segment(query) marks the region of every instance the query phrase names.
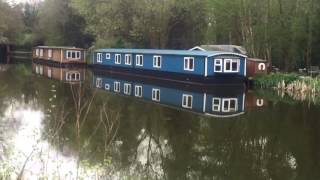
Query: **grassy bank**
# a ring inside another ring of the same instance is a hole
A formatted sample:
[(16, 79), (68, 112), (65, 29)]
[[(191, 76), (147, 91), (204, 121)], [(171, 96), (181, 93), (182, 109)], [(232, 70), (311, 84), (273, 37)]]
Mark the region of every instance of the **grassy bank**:
[(299, 92), (303, 93), (305, 92), (316, 93), (320, 93), (320, 78), (318, 77), (314, 78), (302, 76), (292, 73), (271, 73), (273, 74), (263, 75), (257, 76), (254, 80), (255, 87), (262, 88), (270, 88), (288, 91), (293, 92)]

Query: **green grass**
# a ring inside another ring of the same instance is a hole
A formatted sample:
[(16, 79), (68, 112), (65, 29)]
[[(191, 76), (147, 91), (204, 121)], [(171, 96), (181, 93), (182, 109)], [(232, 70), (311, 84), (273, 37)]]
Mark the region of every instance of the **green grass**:
[(272, 74), (264, 75), (260, 75), (254, 78), (254, 83), (256, 87), (267, 88), (272, 88), (277, 87), (278, 83), (284, 82), (285, 84), (289, 84), (300, 79), (299, 75), (292, 73), (270, 73)]

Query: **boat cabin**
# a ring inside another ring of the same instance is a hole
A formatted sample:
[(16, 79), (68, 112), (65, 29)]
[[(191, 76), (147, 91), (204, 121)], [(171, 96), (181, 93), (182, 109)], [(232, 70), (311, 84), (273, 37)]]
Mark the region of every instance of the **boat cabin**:
[(32, 53), (33, 60), (39, 60), (43, 62), (57, 63), (64, 64), (85, 64), (86, 62), (85, 58), (86, 54), (85, 49), (72, 47), (68, 47), (48, 46), (40, 46), (33, 48)]
[(176, 76), (185, 77), (192, 80), (192, 78), (196, 79), (198, 78), (207, 79), (221, 77), (226, 77), (233, 78), (237, 77), (244, 78), (246, 75), (246, 56), (238, 53), (214, 51), (200, 51), (178, 50), (141, 49), (99, 49), (94, 52), (93, 57), (93, 65), (100, 67), (107, 67), (121, 70), (131, 70), (137, 72), (137, 73), (150, 74), (172, 78)]
[(81, 82), (85, 80), (85, 68), (81, 68), (77, 67), (69, 68), (60, 67), (52, 66), (44, 64), (32, 63), (32, 68), (34, 73), (51, 79), (56, 80), (63, 82), (70, 83), (77, 83)]
[[(252, 79), (255, 76), (261, 74), (267, 74), (269, 69), (269, 64), (266, 60), (255, 58), (247, 58), (246, 64), (247, 68), (247, 71), (246, 75), (248, 79)], [(202, 46), (197, 46), (189, 50), (196, 51), (224, 51), (238, 53), (245, 55), (247, 55), (248, 54), (246, 49), (244, 47), (235, 45), (200, 45)]]

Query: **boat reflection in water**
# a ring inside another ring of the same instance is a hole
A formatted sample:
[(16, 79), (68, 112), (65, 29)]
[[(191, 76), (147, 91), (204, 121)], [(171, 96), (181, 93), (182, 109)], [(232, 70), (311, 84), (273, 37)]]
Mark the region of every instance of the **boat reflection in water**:
[(85, 68), (82, 66), (73, 66), (75, 67), (69, 66), (71, 67), (57, 66), (52, 65), (37, 63), (33, 63), (32, 66), (33, 72), (40, 75), (47, 77), (51, 79), (58, 80), (62, 82), (75, 84), (78, 83), (79, 83), (85, 80)]
[(122, 95), (135, 97), (135, 98), (153, 102), (163, 105), (168, 106), (182, 110), (185, 110), (213, 117), (235, 117), (244, 114), (245, 110), (245, 101), (246, 97), (245, 92), (245, 88), (242, 86), (233, 87), (229, 86), (221, 87), (210, 87), (194, 85), (195, 86), (181, 84), (157, 81), (140, 78), (135, 78), (131, 76), (113, 72), (100, 71), (94, 70), (93, 85), (96, 88)]

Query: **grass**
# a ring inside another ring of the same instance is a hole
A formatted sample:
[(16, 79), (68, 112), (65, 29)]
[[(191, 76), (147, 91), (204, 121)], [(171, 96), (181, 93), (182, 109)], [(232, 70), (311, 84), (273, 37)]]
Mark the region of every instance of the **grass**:
[(270, 73), (272, 74), (264, 75), (260, 75), (254, 78), (254, 83), (256, 87), (267, 88), (275, 88), (279, 85), (278, 84), (283, 82), (286, 84), (290, 84), (300, 79), (299, 75), (292, 73)]

